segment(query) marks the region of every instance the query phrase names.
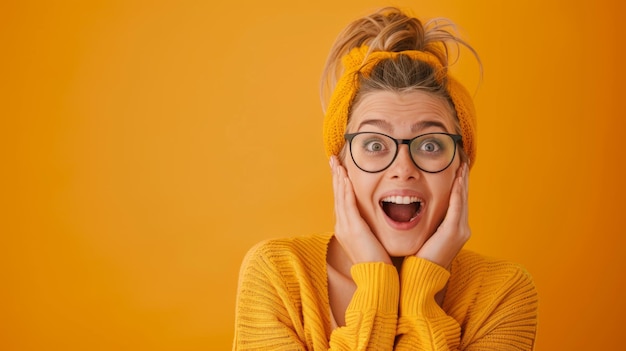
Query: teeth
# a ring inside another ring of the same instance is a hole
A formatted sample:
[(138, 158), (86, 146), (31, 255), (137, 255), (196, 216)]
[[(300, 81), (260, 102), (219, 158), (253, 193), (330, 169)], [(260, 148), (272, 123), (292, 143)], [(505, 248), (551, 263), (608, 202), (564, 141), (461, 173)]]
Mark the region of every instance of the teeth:
[(382, 199), (383, 202), (395, 203), (396, 204), (409, 204), (417, 202), (421, 202), (417, 197), (413, 196), (389, 196)]

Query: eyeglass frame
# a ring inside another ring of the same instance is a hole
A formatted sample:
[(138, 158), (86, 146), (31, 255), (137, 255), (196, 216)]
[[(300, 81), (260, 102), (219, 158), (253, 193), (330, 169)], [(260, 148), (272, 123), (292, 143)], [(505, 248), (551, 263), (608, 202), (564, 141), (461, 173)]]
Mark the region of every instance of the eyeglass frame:
[[(445, 171), (453, 162), (457, 152), (457, 146), (462, 140), (462, 136), (458, 134), (454, 134), (443, 132), (434, 132), (421, 134), (410, 139), (398, 139), (383, 133), (377, 132), (371, 132), (363, 131), (365, 132), (348, 133), (344, 134), (344, 138), (348, 142), (349, 146), (350, 155), (355, 165), (361, 170), (367, 173), (379, 173), (389, 168), (393, 164), (399, 153), (400, 145), (407, 145), (410, 157), (414, 165), (420, 170), (427, 173), (436, 174)], [(369, 171), (364, 169), (360, 166), (358, 164), (354, 158), (352, 151), (352, 141), (356, 136), (362, 134), (378, 134), (387, 137), (395, 142), (396, 146), (395, 154), (387, 166), (380, 170), (376, 171)], [(448, 164), (442, 169), (438, 171), (428, 171), (419, 166), (416, 162), (411, 151), (411, 143), (416, 139), (428, 135), (434, 135), (432, 134), (446, 135), (452, 138), (454, 142), (454, 150), (451, 158)]]

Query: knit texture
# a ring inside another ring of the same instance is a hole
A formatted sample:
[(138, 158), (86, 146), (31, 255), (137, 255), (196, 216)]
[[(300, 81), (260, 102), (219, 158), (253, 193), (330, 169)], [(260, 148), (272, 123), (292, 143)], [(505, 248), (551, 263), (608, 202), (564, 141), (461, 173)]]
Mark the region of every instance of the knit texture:
[[(494, 350), (532, 350), (536, 332), (538, 297), (532, 278), (521, 266), (505, 261), (488, 258), (466, 250), (461, 251), (453, 262), (449, 271), (424, 259), (414, 257), (406, 258), (399, 276), (393, 266), (382, 263), (363, 263), (353, 266), (351, 272), (357, 288), (346, 312), (346, 325), (332, 330), (328, 294), (326, 252), (331, 235), (313, 235), (311, 236), (270, 240), (258, 244), (249, 251), (242, 264), (238, 289), (233, 350)], [(434, 295), (448, 283), (443, 306), (438, 306)]]
[(341, 60), (345, 70), (337, 83), (332, 95), (324, 118), (323, 135), (325, 149), (327, 156), (337, 155), (345, 143), (344, 138), (351, 106), (359, 89), (358, 74), (369, 76), (376, 64), (385, 59), (393, 59), (400, 55), (406, 55), (413, 59), (427, 63), (435, 70), (437, 80), (446, 86), (446, 90), (450, 96), (460, 123), (463, 146), (470, 162), (470, 167), (474, 164), (476, 153), (476, 115), (472, 98), (464, 86), (451, 76), (436, 57), (429, 52), (411, 50), (399, 52), (378, 51), (370, 52), (368, 46), (362, 46), (353, 49)]

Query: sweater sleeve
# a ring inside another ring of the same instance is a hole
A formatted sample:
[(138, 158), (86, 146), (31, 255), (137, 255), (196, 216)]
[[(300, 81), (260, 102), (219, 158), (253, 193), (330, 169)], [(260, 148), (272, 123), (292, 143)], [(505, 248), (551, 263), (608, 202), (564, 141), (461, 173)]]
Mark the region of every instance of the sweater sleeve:
[(425, 259), (414, 257), (407, 257), (403, 264), (400, 277), (402, 288), (400, 299), (400, 314), (398, 322), (398, 339), (395, 350), (457, 350), (460, 341), (461, 329), (459, 323), (445, 312), (436, 302), (434, 295), (445, 287), (450, 275), (448, 271), (442, 267)]
[(393, 265), (382, 263), (363, 263), (352, 266), (351, 272), (357, 288), (346, 310), (346, 326), (335, 329), (331, 335), (330, 342), (331, 350), (392, 350), (396, 333), (399, 293), (399, 278), (396, 270)]
[[(382, 263), (366, 263), (353, 266), (351, 270), (357, 288), (346, 311), (346, 325), (335, 329), (328, 340), (322, 326), (324, 318), (318, 315), (310, 316), (316, 308), (308, 308), (302, 304), (310, 299), (301, 299), (301, 294), (311, 294), (315, 292), (300, 290), (302, 275), (294, 273), (292, 267), (295, 263), (290, 255), (270, 249), (266, 245), (256, 247), (249, 252), (243, 262), (240, 273), (236, 305), (235, 332), (233, 350), (354, 350), (392, 350), (396, 331), (397, 308), (399, 299), (399, 278), (394, 266)], [(319, 325), (315, 328), (305, 325), (305, 320)], [(324, 342), (312, 342), (311, 339), (325, 338)], [(324, 314), (331, 311), (322, 308)]]
[(491, 272), (481, 273), (481, 281), (474, 297), (457, 303), (470, 312), (461, 326), (455, 318), (446, 313), (435, 301), (435, 294), (445, 287), (450, 275), (447, 270), (429, 261), (415, 257), (406, 258), (401, 275), (402, 293), (400, 299), (400, 313), (398, 325), (398, 342), (395, 350), (533, 350), (537, 316), (537, 294), (530, 275), (517, 265), (503, 265)]

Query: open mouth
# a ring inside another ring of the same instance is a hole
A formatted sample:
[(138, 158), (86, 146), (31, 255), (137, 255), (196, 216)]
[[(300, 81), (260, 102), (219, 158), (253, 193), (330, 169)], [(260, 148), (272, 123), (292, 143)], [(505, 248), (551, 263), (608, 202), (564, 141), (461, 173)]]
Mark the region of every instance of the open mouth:
[(410, 222), (418, 216), (422, 208), (422, 200), (414, 196), (389, 196), (382, 199), (380, 203), (383, 210), (388, 217), (393, 221), (402, 223), (405, 222)]

